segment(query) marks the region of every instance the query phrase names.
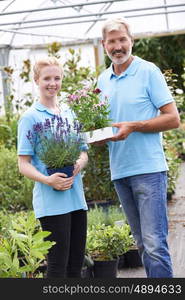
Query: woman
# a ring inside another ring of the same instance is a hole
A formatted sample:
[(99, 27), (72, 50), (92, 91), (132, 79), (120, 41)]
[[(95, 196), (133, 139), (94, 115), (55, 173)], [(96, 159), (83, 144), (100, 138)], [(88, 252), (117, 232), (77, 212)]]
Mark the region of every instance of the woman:
[(86, 219), (87, 205), (85, 199), (80, 171), (84, 168), (88, 160), (87, 153), (87, 146), (84, 145), (79, 158), (76, 162), (72, 177), (67, 178), (64, 173), (58, 173), (48, 176), (45, 165), (40, 160), (37, 154), (37, 146), (30, 143), (27, 137), (28, 131), (33, 129), (34, 123), (43, 122), (47, 119), (51, 119), (55, 116), (60, 116), (65, 119), (66, 117), (70, 123), (73, 121), (73, 115), (68, 107), (59, 107), (57, 94), (61, 88), (61, 83), (63, 75), (62, 67), (56, 58), (48, 58), (36, 62), (33, 69), (34, 73), (34, 79), (38, 87), (40, 96), (39, 101), (35, 102), (22, 116), (18, 125), (18, 163), (20, 173), (29, 178), (35, 181), (33, 193), (33, 206), (36, 218), (40, 221), (42, 229), (51, 232), (48, 239), (57, 243), (50, 249), (47, 258), (48, 266), (46, 275), (48, 278), (81, 277), (81, 269), (83, 264), (86, 239), (86, 231), (87, 223)]

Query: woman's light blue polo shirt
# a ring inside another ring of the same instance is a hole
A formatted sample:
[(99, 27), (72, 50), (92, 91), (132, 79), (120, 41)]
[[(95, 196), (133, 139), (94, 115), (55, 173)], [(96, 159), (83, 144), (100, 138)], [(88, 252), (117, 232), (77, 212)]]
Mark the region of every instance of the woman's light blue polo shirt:
[[(84, 195), (82, 179), (79, 173), (75, 178), (72, 188), (68, 190), (64, 191), (55, 191), (52, 187), (45, 184), (39, 182), (35, 182), (33, 193), (33, 208), (35, 213), (36, 219), (45, 216), (64, 214), (80, 209), (87, 210), (87, 206)], [(51, 110), (44, 106), (39, 102), (35, 102), (22, 116), (18, 124), (18, 155), (30, 155), (32, 158), (31, 162), (39, 172), (40, 171), (42, 174), (47, 175), (46, 167), (39, 159), (26, 136), (29, 130), (33, 131), (33, 125), (38, 122), (44, 122), (45, 119), (52, 118), (54, 115)], [(61, 118), (67, 118), (70, 124), (74, 118), (73, 114), (67, 105), (63, 104), (61, 112)], [(87, 150), (87, 146), (85, 144), (83, 150)]]
[[(103, 97), (107, 95), (110, 105), (110, 118), (115, 122), (149, 120), (147, 119), (155, 118), (159, 113), (159, 108), (164, 105), (174, 101), (167, 85), (164, 77), (159, 68), (152, 63), (135, 56), (133, 61), (125, 71), (118, 76), (113, 72), (112, 65), (99, 76), (98, 82), (98, 86), (102, 92)], [(111, 175), (112, 180), (135, 175), (157, 172), (168, 170), (162, 144), (162, 133), (151, 133), (133, 132), (124, 140), (116, 142), (109, 142), (109, 151)], [(114, 132), (116, 132), (117, 128), (114, 128)]]

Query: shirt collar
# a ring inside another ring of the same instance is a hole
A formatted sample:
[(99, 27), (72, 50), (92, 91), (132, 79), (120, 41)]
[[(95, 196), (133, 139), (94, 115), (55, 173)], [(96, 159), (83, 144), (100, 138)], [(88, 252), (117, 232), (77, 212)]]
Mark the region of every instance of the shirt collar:
[(50, 114), (54, 115), (54, 113), (47, 107), (42, 104), (38, 101), (37, 100), (34, 104), (34, 107), (36, 110), (44, 112), (45, 111)]
[(135, 56), (134, 57), (134, 58), (130, 65), (128, 66), (126, 70), (121, 73), (120, 75), (116, 75), (114, 72), (113, 68), (113, 64), (110, 65), (109, 70), (110, 79), (114, 77), (120, 77), (118, 78), (125, 77), (127, 75), (132, 76), (136, 73), (139, 63), (140, 65), (141, 59), (139, 57)]
[[(44, 111), (52, 115), (55, 115), (50, 109), (42, 104), (38, 101), (36, 101), (33, 105), (35, 109), (39, 111), (44, 112)], [(61, 102), (60, 107), (63, 113), (64, 112), (68, 112), (70, 109), (68, 105), (64, 103), (62, 103)]]

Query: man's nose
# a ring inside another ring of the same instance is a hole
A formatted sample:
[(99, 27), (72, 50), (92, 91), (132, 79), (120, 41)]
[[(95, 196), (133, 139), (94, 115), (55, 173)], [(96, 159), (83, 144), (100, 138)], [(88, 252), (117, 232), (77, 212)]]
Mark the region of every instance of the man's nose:
[(116, 49), (119, 50), (123, 47), (122, 46), (120, 42), (118, 41), (116, 41), (115, 46)]

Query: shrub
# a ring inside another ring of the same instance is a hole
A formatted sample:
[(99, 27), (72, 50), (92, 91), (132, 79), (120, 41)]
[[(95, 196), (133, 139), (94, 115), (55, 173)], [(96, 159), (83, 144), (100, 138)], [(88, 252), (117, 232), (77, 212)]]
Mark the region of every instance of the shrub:
[(11, 136), (11, 129), (8, 125), (4, 124), (0, 124), (0, 145), (4, 145), (5, 144), (9, 145), (10, 144)]
[(107, 225), (111, 225), (113, 226), (116, 221), (123, 221), (123, 223), (126, 223), (126, 218), (124, 213), (121, 208), (116, 205), (109, 206), (106, 210), (102, 207), (95, 205), (95, 207), (88, 210), (88, 228), (90, 228), (96, 225), (100, 225), (104, 224)]
[(16, 146), (17, 140), (17, 119), (15, 118), (11, 119), (8, 123), (4, 118), (1, 118), (0, 123), (0, 146), (4, 145), (5, 147), (9, 149), (13, 146)]
[(8, 278), (31, 277), (42, 277), (42, 274), (38, 274), (37, 271), (42, 261), (45, 260), (45, 256), (50, 248), (55, 244), (55, 242), (47, 241), (44, 239), (51, 233), (46, 231), (41, 231), (38, 220), (36, 220), (33, 211), (25, 213), (26, 212), (20, 212), (15, 214), (10, 214), (5, 216), (4, 220), (7, 219), (7, 227), (5, 221), (1, 232), (0, 245), (0, 277)]
[(167, 191), (170, 196), (175, 192), (176, 182), (179, 172), (179, 166), (181, 162), (180, 153), (178, 150), (179, 148), (179, 151), (182, 151), (179, 142), (178, 136), (177, 134), (178, 130), (169, 130), (171, 131), (166, 131), (164, 134), (164, 146), (165, 154), (167, 162), (169, 168), (168, 175), (168, 186)]
[(88, 153), (89, 161), (84, 173), (83, 181), (84, 183), (85, 194), (87, 201), (92, 201), (92, 200), (97, 202), (103, 200), (112, 200), (118, 203), (118, 198), (113, 185), (110, 178), (109, 158), (108, 149), (106, 145), (104, 146), (98, 147), (94, 146), (90, 146)]
[(23, 209), (32, 207), (32, 196), (33, 182), (19, 173), (17, 161), (17, 155), (15, 147), (12, 147), (12, 149), (8, 149), (3, 146), (0, 149), (0, 207), (16, 210), (14, 209)]
[(126, 253), (130, 248), (133, 243), (133, 239), (130, 233), (130, 227), (127, 223), (121, 226), (113, 225), (114, 226), (102, 224), (101, 225), (97, 225), (93, 226), (90, 228), (88, 228), (87, 239), (87, 252), (93, 259), (94, 260), (111, 260), (116, 258), (124, 253)]

